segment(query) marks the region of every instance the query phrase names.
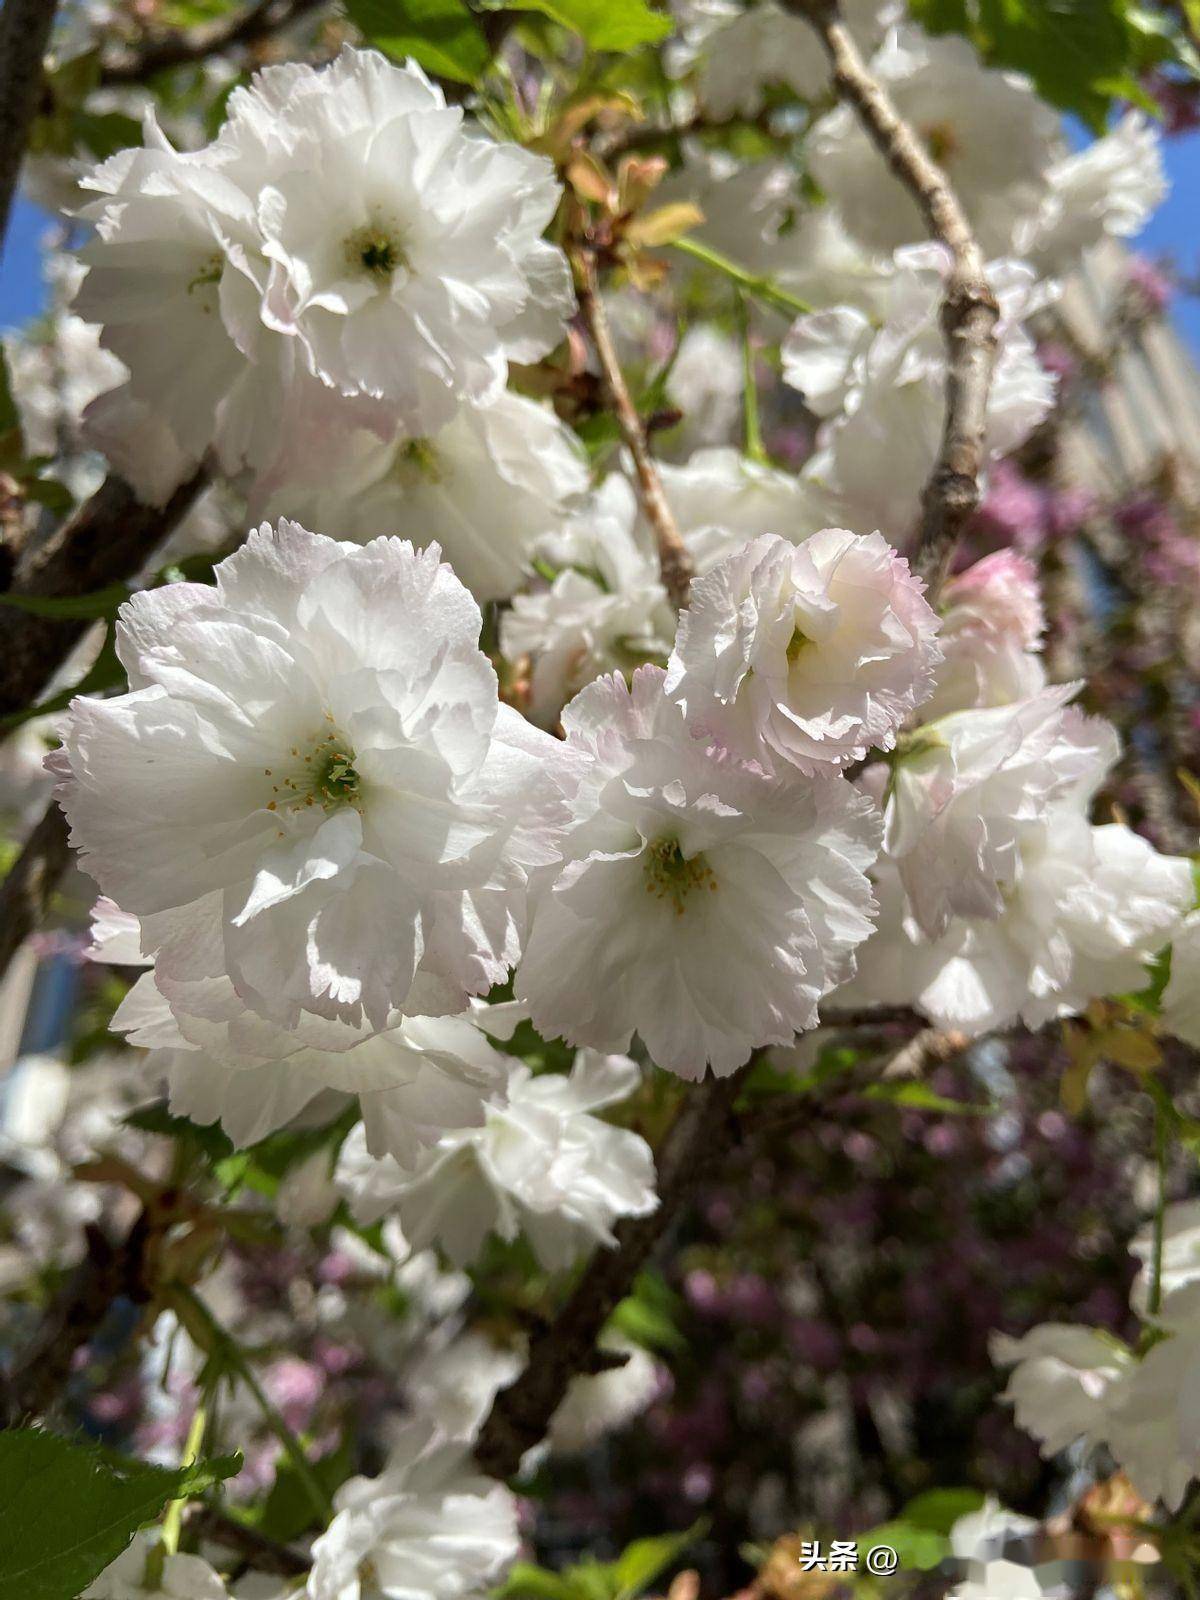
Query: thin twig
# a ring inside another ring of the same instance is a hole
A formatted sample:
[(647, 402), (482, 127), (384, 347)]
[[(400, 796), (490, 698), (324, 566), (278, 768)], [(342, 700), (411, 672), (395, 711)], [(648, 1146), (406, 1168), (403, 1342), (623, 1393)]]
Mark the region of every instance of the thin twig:
[(865, 65), (834, 0), (784, 0), (789, 9), (805, 17), (819, 33), (832, 65), (834, 85), (840, 97), (853, 106), (867, 133), (921, 210), (931, 237), (949, 248), (953, 263), (942, 303), (941, 322), (948, 353), (946, 413), (939, 455), (923, 492), (921, 526), (913, 562), (935, 598), (950, 567), (956, 544), (979, 503), (988, 395), (996, 351), (997, 303), (986, 277), (984, 256), (948, 178)]
[(67, 823), (56, 803), (52, 803), (35, 826), (19, 856), (0, 886), (0, 980), (12, 959), (25, 940), (41, 923), (48, 911), (55, 887), (65, 868), (69, 857)]
[(484, 1472), (501, 1479), (514, 1474), (526, 1450), (541, 1441), (573, 1375), (588, 1370), (597, 1336), (620, 1300), (624, 1298), (653, 1249), (690, 1200), (700, 1180), (736, 1134), (733, 1104), (755, 1059), (728, 1078), (708, 1078), (688, 1090), (678, 1114), (656, 1154), (659, 1208), (646, 1217), (625, 1219), (616, 1229), (616, 1248), (598, 1250), (558, 1315), (532, 1335), (527, 1366), (520, 1377), (498, 1396), (475, 1445), (475, 1458)]
[(5, 0), (0, 15), (0, 249), (4, 242), (13, 196), (33, 123), (42, 101), (44, 81), (43, 59), (50, 41), (58, 0)]
[(879, 1075), (881, 1082), (920, 1078), (928, 1068), (948, 1063), (962, 1054), (972, 1042), (967, 1035), (959, 1031), (925, 1028), (897, 1050), (885, 1064)]
[(217, 1356), (226, 1371), (234, 1373), (248, 1388), (259, 1407), (268, 1426), (280, 1443), (318, 1518), (325, 1524), (333, 1516), (332, 1507), (324, 1488), (316, 1476), (301, 1443), (261, 1385), (250, 1361), (238, 1342), (216, 1318), (198, 1294), (188, 1285), (178, 1281), (163, 1293), (164, 1303), (171, 1305), (186, 1327), (202, 1329), (208, 1354)]
[(248, 1560), (256, 1571), (281, 1576), (299, 1576), (308, 1572), (310, 1564), (305, 1557), (257, 1530), (236, 1520), (213, 1506), (205, 1505), (194, 1512), (188, 1519), (189, 1527), (195, 1529), (202, 1538), (234, 1552)]
[(323, 5), (325, 0), (259, 0), (238, 15), (204, 27), (159, 32), (117, 54), (107, 57), (101, 66), (100, 81), (103, 86), (139, 84), (158, 73), (200, 61), (233, 48), (254, 45)]
[[(145, 506), (122, 478), (111, 473), (97, 491), (47, 540), (25, 552), (5, 593), (28, 599), (76, 598), (136, 575), (190, 509), (209, 479), (203, 466), (160, 507)], [(23, 711), (36, 702), (55, 671), (92, 621), (87, 618), (44, 617), (6, 608), (3, 613), (4, 649), (0, 661), (0, 741), (7, 735), (2, 720)]]
[(572, 244), (567, 248), (575, 277), (580, 310), (598, 356), (610, 402), (623, 439), (633, 459), (638, 482), (641, 504), (655, 536), (663, 584), (676, 609), (686, 604), (692, 575), (692, 561), (669, 505), (650, 451), (645, 426), (636, 408), (622, 372), (599, 291), (594, 253), (586, 245)]

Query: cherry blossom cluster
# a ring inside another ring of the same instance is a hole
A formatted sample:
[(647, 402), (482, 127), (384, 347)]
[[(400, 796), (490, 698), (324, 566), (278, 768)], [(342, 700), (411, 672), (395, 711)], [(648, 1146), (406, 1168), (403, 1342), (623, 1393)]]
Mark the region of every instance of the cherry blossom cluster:
[[(816, 430), (797, 472), (729, 442), (752, 354), (705, 325), (679, 341), (666, 392), (688, 415), (658, 474), (695, 576), (677, 616), (627, 460), (615, 450), (594, 471), (578, 435), (516, 375), (560, 344), (576, 307), (566, 254), (546, 238), (562, 194), (553, 162), (474, 126), (418, 68), (348, 47), (327, 67), (270, 66), (231, 93), (221, 131), (199, 150), (177, 151), (149, 116), (144, 141), (91, 172), (76, 336), (117, 384), (90, 401), (86, 432), (148, 500), (161, 501), (203, 461), (244, 495), (254, 527), (203, 583), (173, 582), (133, 594), (113, 630), (127, 692), (74, 699), (49, 766), (81, 866), (100, 884), (90, 955), (135, 976), (112, 1021), (178, 1114), (248, 1147), (298, 1120), (346, 1113), (350, 1132), (291, 1176), (275, 1201), (283, 1225), (376, 1227), (397, 1271), (472, 1267), (495, 1241), (526, 1240), (540, 1269), (560, 1274), (659, 1205), (651, 1145), (600, 1113), (635, 1102), (651, 1065), (688, 1080), (725, 1075), (821, 1026), (823, 1012), (900, 1006), (966, 1036), (1079, 1015), (1096, 999), (1147, 990), (1156, 957), (1171, 962), (1158, 1025), (1200, 1045), (1200, 920), (1190, 859), (1160, 852), (1101, 803), (1120, 753), (1114, 728), (1074, 705), (1081, 684), (1052, 682), (1041, 651), (1046, 621), (1033, 563), (1006, 549), (962, 569), (933, 595), (904, 556), (943, 431), (948, 362), (938, 316), (952, 264), (846, 104), (829, 107), (826, 59), (807, 23), (775, 6), (683, 0), (670, 67), (712, 117), (755, 116), (776, 84), (815, 104), (805, 149), (826, 205), (807, 204), (790, 170), (688, 145), (661, 193), (702, 206), (697, 237), (775, 285), (774, 305), (809, 305), (775, 330), (784, 385)], [(1156, 141), (1137, 112), (1075, 156), (1025, 79), (984, 68), (965, 41), (928, 38), (876, 0), (859, 0), (847, 20), (874, 73), (950, 175), (984, 247), (1000, 314), (983, 449), (988, 469), (1026, 441), (1056, 405), (1056, 384), (1028, 328), (1083, 251), (1137, 230), (1162, 187)], [(311, 1551), (310, 1600), (475, 1600), (520, 1550), (516, 1499), (473, 1469), (470, 1452), (494, 1398), (526, 1368), (527, 1348), (458, 1326), (402, 1371), (411, 1411), (378, 1475), (345, 1482)], [(1143, 1495), (1177, 1509), (1200, 1464), (1175, 1408), (1200, 1356), (1194, 1216), (1172, 1218), (1163, 1281), (1135, 1301), (1149, 1336), (1137, 1353), (1086, 1329), (1051, 1325), (996, 1345), (1018, 1418), (1051, 1453), (1080, 1438), (1109, 1449)], [(644, 1406), (659, 1379), (653, 1358), (607, 1327), (611, 1368), (575, 1377), (535, 1452), (579, 1450)], [(156, 1592), (218, 1600), (226, 1586), (203, 1560), (171, 1552)], [(140, 1539), (87, 1594), (146, 1593), (149, 1547)], [(533, 1072), (512, 1041), (527, 1026), (570, 1047), (570, 1070)], [(959, 1595), (1040, 1594), (991, 1560)]]

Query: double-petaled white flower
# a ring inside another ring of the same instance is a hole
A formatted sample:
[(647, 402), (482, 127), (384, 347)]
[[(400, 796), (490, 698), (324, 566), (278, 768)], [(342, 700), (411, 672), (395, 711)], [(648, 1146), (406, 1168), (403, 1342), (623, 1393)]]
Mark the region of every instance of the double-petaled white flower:
[(203, 1017), (205, 985), (215, 985), (220, 1020), (233, 989), (241, 1034), (252, 1037), (255, 1016), (290, 1032), (306, 1015), (345, 1025), (327, 1047), (343, 1049), (398, 1023), (401, 1013), (454, 1013), (504, 975), (518, 954), (528, 869), (552, 859), (549, 824), (561, 799), (554, 779), (571, 757), (497, 700), (496, 676), (478, 647), (479, 608), (432, 547), (421, 553), (397, 539), (349, 546), (286, 523), (261, 529), (216, 569), (216, 587), (182, 584), (139, 594), (122, 609), (116, 639), (131, 691), (115, 699), (74, 701), (62, 751), (53, 756), (74, 842), (106, 893), (140, 920), (143, 953), (156, 958), (155, 985), (175, 1006)]
[(1016, 1421), (1038, 1441), (1044, 1455), (1051, 1456), (1080, 1438), (1089, 1449), (1105, 1446), (1139, 1494), (1177, 1513), (1200, 1470), (1195, 1418), (1200, 1398), (1200, 1287), (1193, 1281), (1167, 1294), (1159, 1310), (1146, 1316), (1157, 1338), (1138, 1355), (1110, 1336), (1086, 1327), (1057, 1324), (1040, 1325), (1018, 1340), (994, 1334), (991, 1351), (996, 1362), (1015, 1365), (1004, 1397), (1014, 1404)]
[(415, 1250), (436, 1242), (458, 1266), (475, 1260), (489, 1231), (508, 1241), (523, 1233), (544, 1265), (553, 1270), (567, 1267), (591, 1242), (613, 1244), (612, 1225), (621, 1216), (646, 1214), (656, 1208), (653, 1155), (642, 1137), (605, 1123), (593, 1113), (630, 1095), (640, 1076), (632, 1060), (581, 1051), (569, 1077), (551, 1073), (533, 1077), (523, 1064), (511, 1062), (505, 1103), (489, 1107), (482, 1128), (450, 1132), (410, 1170), (391, 1159), (371, 1160), (362, 1134), (354, 1129), (341, 1150), (336, 1178), (358, 1219), (367, 1223), (393, 1212)]
[[(815, 451), (801, 475), (810, 495), (824, 498), (831, 512), (859, 531), (886, 527), (898, 540), (918, 515), (920, 495), (939, 451), (944, 418), (946, 352), (937, 317), (951, 256), (938, 244), (905, 247), (868, 276), (847, 280), (852, 299), (797, 318), (781, 349), (785, 381), (803, 394), (808, 407), (823, 419)], [(1001, 259), (990, 264), (987, 273), (1000, 305), (996, 362), (988, 397), (984, 444), (987, 457), (995, 459), (1015, 449), (1047, 414), (1054, 400), (1054, 381), (1038, 362), (1032, 341), (1020, 323), (1050, 294), (1024, 263)]]
[[(890, 862), (881, 862), (875, 878), (881, 909), (878, 933), (859, 953), (857, 976), (838, 996), (839, 1004), (910, 1004), (941, 1028), (976, 1034), (1021, 1020), (1035, 1030), (1054, 1018), (1081, 1013), (1093, 998), (1145, 988), (1150, 978), (1145, 964), (1170, 941), (1191, 898), (1191, 870), (1187, 858), (1164, 856), (1123, 825), (1090, 826), (1073, 803), (1053, 806), (1043, 820), (1020, 826), (1015, 835), (1016, 851), (1004, 861), (999, 913), (952, 917), (940, 937), (925, 938)], [(944, 879), (952, 857), (982, 886), (977, 859), (954, 854), (957, 842), (948, 836), (940, 853), (934, 848), (924, 855), (926, 872), (938, 863)]]
[(940, 655), (936, 640), (938, 619), (923, 598), (924, 585), (878, 533), (859, 537), (844, 530), (824, 529), (797, 545), (771, 534), (757, 538), (692, 585), (689, 607), (681, 616), (675, 650), (668, 667), (664, 691), (679, 702), (693, 733), (771, 773), (783, 762), (809, 774), (862, 760), (870, 748), (890, 749), (904, 720), (929, 694)]
[(1019, 252), (1047, 272), (1070, 271), (1082, 254), (1107, 237), (1128, 238), (1138, 234), (1169, 189), (1163, 165), (1160, 134), (1141, 112), (1130, 110), (1112, 130), (1083, 149), (1060, 158), (1047, 169), (1048, 190), (1036, 214), (1018, 229), (1016, 244)]
[(501, 622), (501, 648), (506, 659), (515, 664), (530, 658), (530, 714), (539, 725), (552, 726), (567, 701), (601, 673), (612, 670), (629, 671), (649, 659), (667, 659), (675, 624), (648, 530), (640, 523), (634, 490), (623, 476), (612, 473), (541, 548), (554, 571), (547, 587), (517, 596)]
[(420, 547), (436, 541), (456, 574), (480, 601), (509, 597), (523, 581), (537, 546), (559, 527), (570, 508), (587, 491), (588, 473), (579, 440), (545, 406), (506, 391), (490, 406), (463, 405), (448, 425), (422, 438), (386, 437), (368, 428), (306, 440), (287, 452), (272, 472), (265, 507), (267, 518), (292, 517), (309, 527), (337, 529), (344, 538), (363, 540), (394, 533)]
[(897, 866), (919, 927), (928, 938), (942, 935), (953, 917), (998, 918), (1005, 912), (1006, 894), (1019, 878), (1021, 838), (1045, 820), (1054, 802), (1093, 794), (1118, 753), (1113, 728), (1064, 705), (1079, 685), (1052, 686), (1014, 705), (954, 713), (916, 731), (894, 760), (886, 789), (886, 851)]
[[(80, 255), (88, 270), (73, 303), (79, 316), (102, 327), (101, 344), (128, 367), (125, 414), (153, 416), (156, 428), (165, 425), (180, 476), (212, 446), (227, 472), (274, 455), (284, 428), (285, 397), (293, 377), (293, 351), (279, 342), (260, 316), (269, 265), (263, 257), (254, 196), (229, 175), (227, 161), (211, 147), (196, 153), (176, 152), (148, 114), (144, 147), (119, 151), (81, 181), (83, 188), (103, 196), (80, 211), (97, 230)], [(102, 437), (113, 428), (110, 396), (98, 400)], [(161, 498), (163, 490), (149, 461), (138, 476)], [(121, 463), (136, 471), (136, 455)]]
[(255, 202), (263, 255), (271, 266), (261, 313), (271, 327), (297, 340), (309, 370), (337, 391), (385, 399), (418, 436), (450, 420), (460, 399), (487, 402), (503, 392), (509, 359), (533, 361), (557, 343), (574, 302), (565, 257), (540, 237), (557, 207), (560, 191), (548, 159), (477, 135), (416, 66), (396, 67), (375, 52), (347, 49), (325, 70), (295, 64), (263, 70), (246, 89), (234, 91), (219, 141), (245, 183), (256, 184)]
[(945, 584), (942, 596), (942, 623), (939, 640), (945, 660), (936, 674), (936, 687), (923, 713), (928, 721), (955, 711), (1007, 704), (1031, 697), (1046, 685), (1040, 653), (1045, 620), (1035, 567), (1027, 558), (1011, 550), (1000, 550), (975, 563)]
[(377, 1478), (353, 1477), (334, 1496), (335, 1517), (313, 1546), (313, 1563), (304, 1592), (311, 1600), (474, 1600), (489, 1590), (518, 1552), (517, 1503), (508, 1489), (474, 1472), (464, 1446), (440, 1441), (431, 1426), (417, 1421), (401, 1431), (394, 1442), (387, 1465)]
[(698, 575), (704, 575), (719, 561), (739, 550), (748, 540), (773, 532), (798, 545), (821, 527), (820, 503), (807, 483), (798, 476), (753, 459), (730, 447), (714, 447), (697, 450), (684, 463), (663, 463), (659, 469), (664, 492)]
[(198, 461), (211, 444), (225, 470), (269, 471), (284, 443), (311, 430), (374, 427), (388, 437), (399, 423), (418, 439), (451, 422), (461, 401), (492, 402), (503, 394), (510, 360), (533, 361), (559, 341), (574, 302), (565, 256), (540, 237), (560, 194), (549, 160), (480, 135), (414, 65), (397, 67), (375, 52), (347, 48), (324, 69), (298, 64), (267, 68), (231, 96), (218, 139), (197, 153), (178, 153), (149, 122), (146, 148), (120, 152), (83, 181), (103, 197), (84, 209), (98, 233), (82, 254), (90, 270), (77, 299), (79, 314), (103, 326), (102, 342), (127, 364), (131, 395), (158, 424), (165, 421), (185, 463)]
[(1013, 1405), (1017, 1424), (1038, 1439), (1047, 1455), (1054, 1455), (1082, 1436), (1100, 1440), (1106, 1436), (1108, 1416), (1119, 1382), (1131, 1366), (1131, 1353), (1120, 1343), (1089, 1328), (1067, 1324), (1049, 1323), (1037, 1326), (1019, 1338), (994, 1333), (989, 1347), (994, 1363), (1013, 1368), (1003, 1398)]
[(791, 769), (773, 779), (693, 739), (680, 709), (663, 694), (663, 671), (646, 666), (634, 674), (631, 687), (613, 675), (582, 691), (563, 714), (568, 746), (587, 760), (590, 768), (571, 804), (574, 817), (562, 843), (562, 870), (539, 886), (529, 941), (515, 985), (541, 1033), (606, 1050), (624, 1050), (636, 1030), (658, 1064), (688, 1078), (733, 1072), (758, 1045), (790, 1043), (794, 1033), (815, 1025), (817, 1000), (852, 969), (853, 949), (871, 932), (872, 896), (865, 874), (878, 849), (878, 815), (873, 805), (840, 777), (807, 780)]
[[(1058, 116), (1036, 96), (1027, 78), (983, 67), (972, 43), (950, 36), (932, 38), (907, 25), (892, 29), (870, 62), (871, 73), (881, 82), (893, 104), (947, 174), (986, 252), (999, 254), (1009, 250), (1018, 222), (1035, 213), (1046, 192), (1046, 171), (1058, 147)], [(869, 138), (853, 106), (844, 102), (816, 121), (805, 146), (812, 174), (841, 212), (849, 228), (871, 249), (882, 253), (926, 236), (925, 223), (908, 189), (897, 182)]]

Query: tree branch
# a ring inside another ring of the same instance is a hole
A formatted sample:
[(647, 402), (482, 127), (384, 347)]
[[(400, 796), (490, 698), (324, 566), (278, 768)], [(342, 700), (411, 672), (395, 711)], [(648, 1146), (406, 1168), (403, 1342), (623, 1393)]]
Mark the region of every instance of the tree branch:
[(686, 604), (692, 575), (692, 562), (669, 505), (650, 451), (645, 427), (632, 398), (622, 372), (599, 291), (594, 254), (586, 245), (572, 243), (566, 248), (575, 276), (580, 310), (600, 362), (606, 389), (624, 442), (634, 461), (642, 506), (655, 537), (663, 583), (676, 610)]
[(12, 202), (32, 125), (41, 103), (44, 79), (43, 59), (50, 41), (58, 0), (5, 0), (0, 15), (0, 248), (4, 241)]
[[(133, 576), (182, 519), (209, 480), (203, 465), (161, 508), (143, 505), (123, 479), (111, 473), (97, 491), (46, 541), (25, 551), (7, 593), (31, 599), (54, 599), (80, 596)], [(46, 617), (4, 608), (4, 651), (0, 663), (0, 719), (19, 713), (38, 701), (47, 683), (89, 624), (91, 619)], [(0, 741), (6, 736), (0, 725)]]
[(34, 1340), (1, 1381), (3, 1426), (15, 1426), (40, 1416), (62, 1398), (75, 1351), (90, 1340), (106, 1318), (114, 1301), (122, 1297), (140, 1305), (148, 1301), (153, 1293), (154, 1264), (163, 1233), (171, 1220), (169, 1212), (155, 1218), (144, 1209), (124, 1240), (114, 1246), (97, 1226), (87, 1228), (87, 1251), (44, 1316)]
[(834, 85), (840, 97), (852, 104), (869, 137), (918, 204), (931, 237), (949, 248), (953, 262), (942, 305), (941, 322), (948, 353), (946, 414), (939, 454), (922, 496), (922, 522), (913, 561), (935, 599), (949, 568), (956, 544), (979, 503), (988, 395), (996, 351), (997, 302), (986, 278), (984, 256), (945, 173), (932, 158), (918, 136), (896, 110), (882, 86), (870, 73), (841, 17), (837, 0), (784, 0), (789, 9), (805, 17), (819, 33), (832, 65)]
[(69, 859), (67, 822), (56, 803), (52, 803), (34, 828), (20, 855), (0, 887), (0, 980), (4, 975), (13, 957), (29, 935), (38, 927), (46, 915), (55, 887)]
[(249, 46), (259, 42), (325, 4), (327, 0), (258, 0), (255, 4), (233, 17), (202, 27), (184, 30), (170, 30), (151, 35), (140, 44), (106, 58), (101, 67), (100, 82), (103, 87), (137, 84), (158, 73), (196, 62), (239, 46)]
[(615, 1228), (617, 1246), (596, 1251), (570, 1297), (552, 1321), (538, 1330), (531, 1338), (528, 1363), (520, 1377), (497, 1397), (475, 1445), (475, 1458), (484, 1473), (505, 1479), (515, 1472), (525, 1451), (544, 1438), (552, 1416), (562, 1400), (572, 1377), (588, 1368), (597, 1336), (620, 1300), (625, 1297), (652, 1250), (687, 1205), (701, 1179), (735, 1136), (734, 1103), (758, 1053), (738, 1072), (727, 1078), (707, 1078), (689, 1090), (656, 1155), (659, 1208), (648, 1216), (626, 1219)]

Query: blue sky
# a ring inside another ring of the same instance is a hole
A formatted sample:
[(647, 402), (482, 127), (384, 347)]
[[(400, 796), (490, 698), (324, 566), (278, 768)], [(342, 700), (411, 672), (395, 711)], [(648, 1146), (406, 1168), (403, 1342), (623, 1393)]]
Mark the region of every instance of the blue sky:
[[(1171, 254), (1186, 274), (1200, 277), (1200, 131), (1165, 142), (1166, 162), (1172, 185), (1171, 193), (1140, 238), (1138, 246), (1150, 255)], [(9, 237), (0, 266), (0, 329), (15, 327), (37, 313), (43, 301), (38, 242), (50, 223), (43, 213), (19, 196), (10, 222)], [(1175, 318), (1193, 350), (1200, 356), (1200, 299), (1181, 295), (1176, 301)]]

